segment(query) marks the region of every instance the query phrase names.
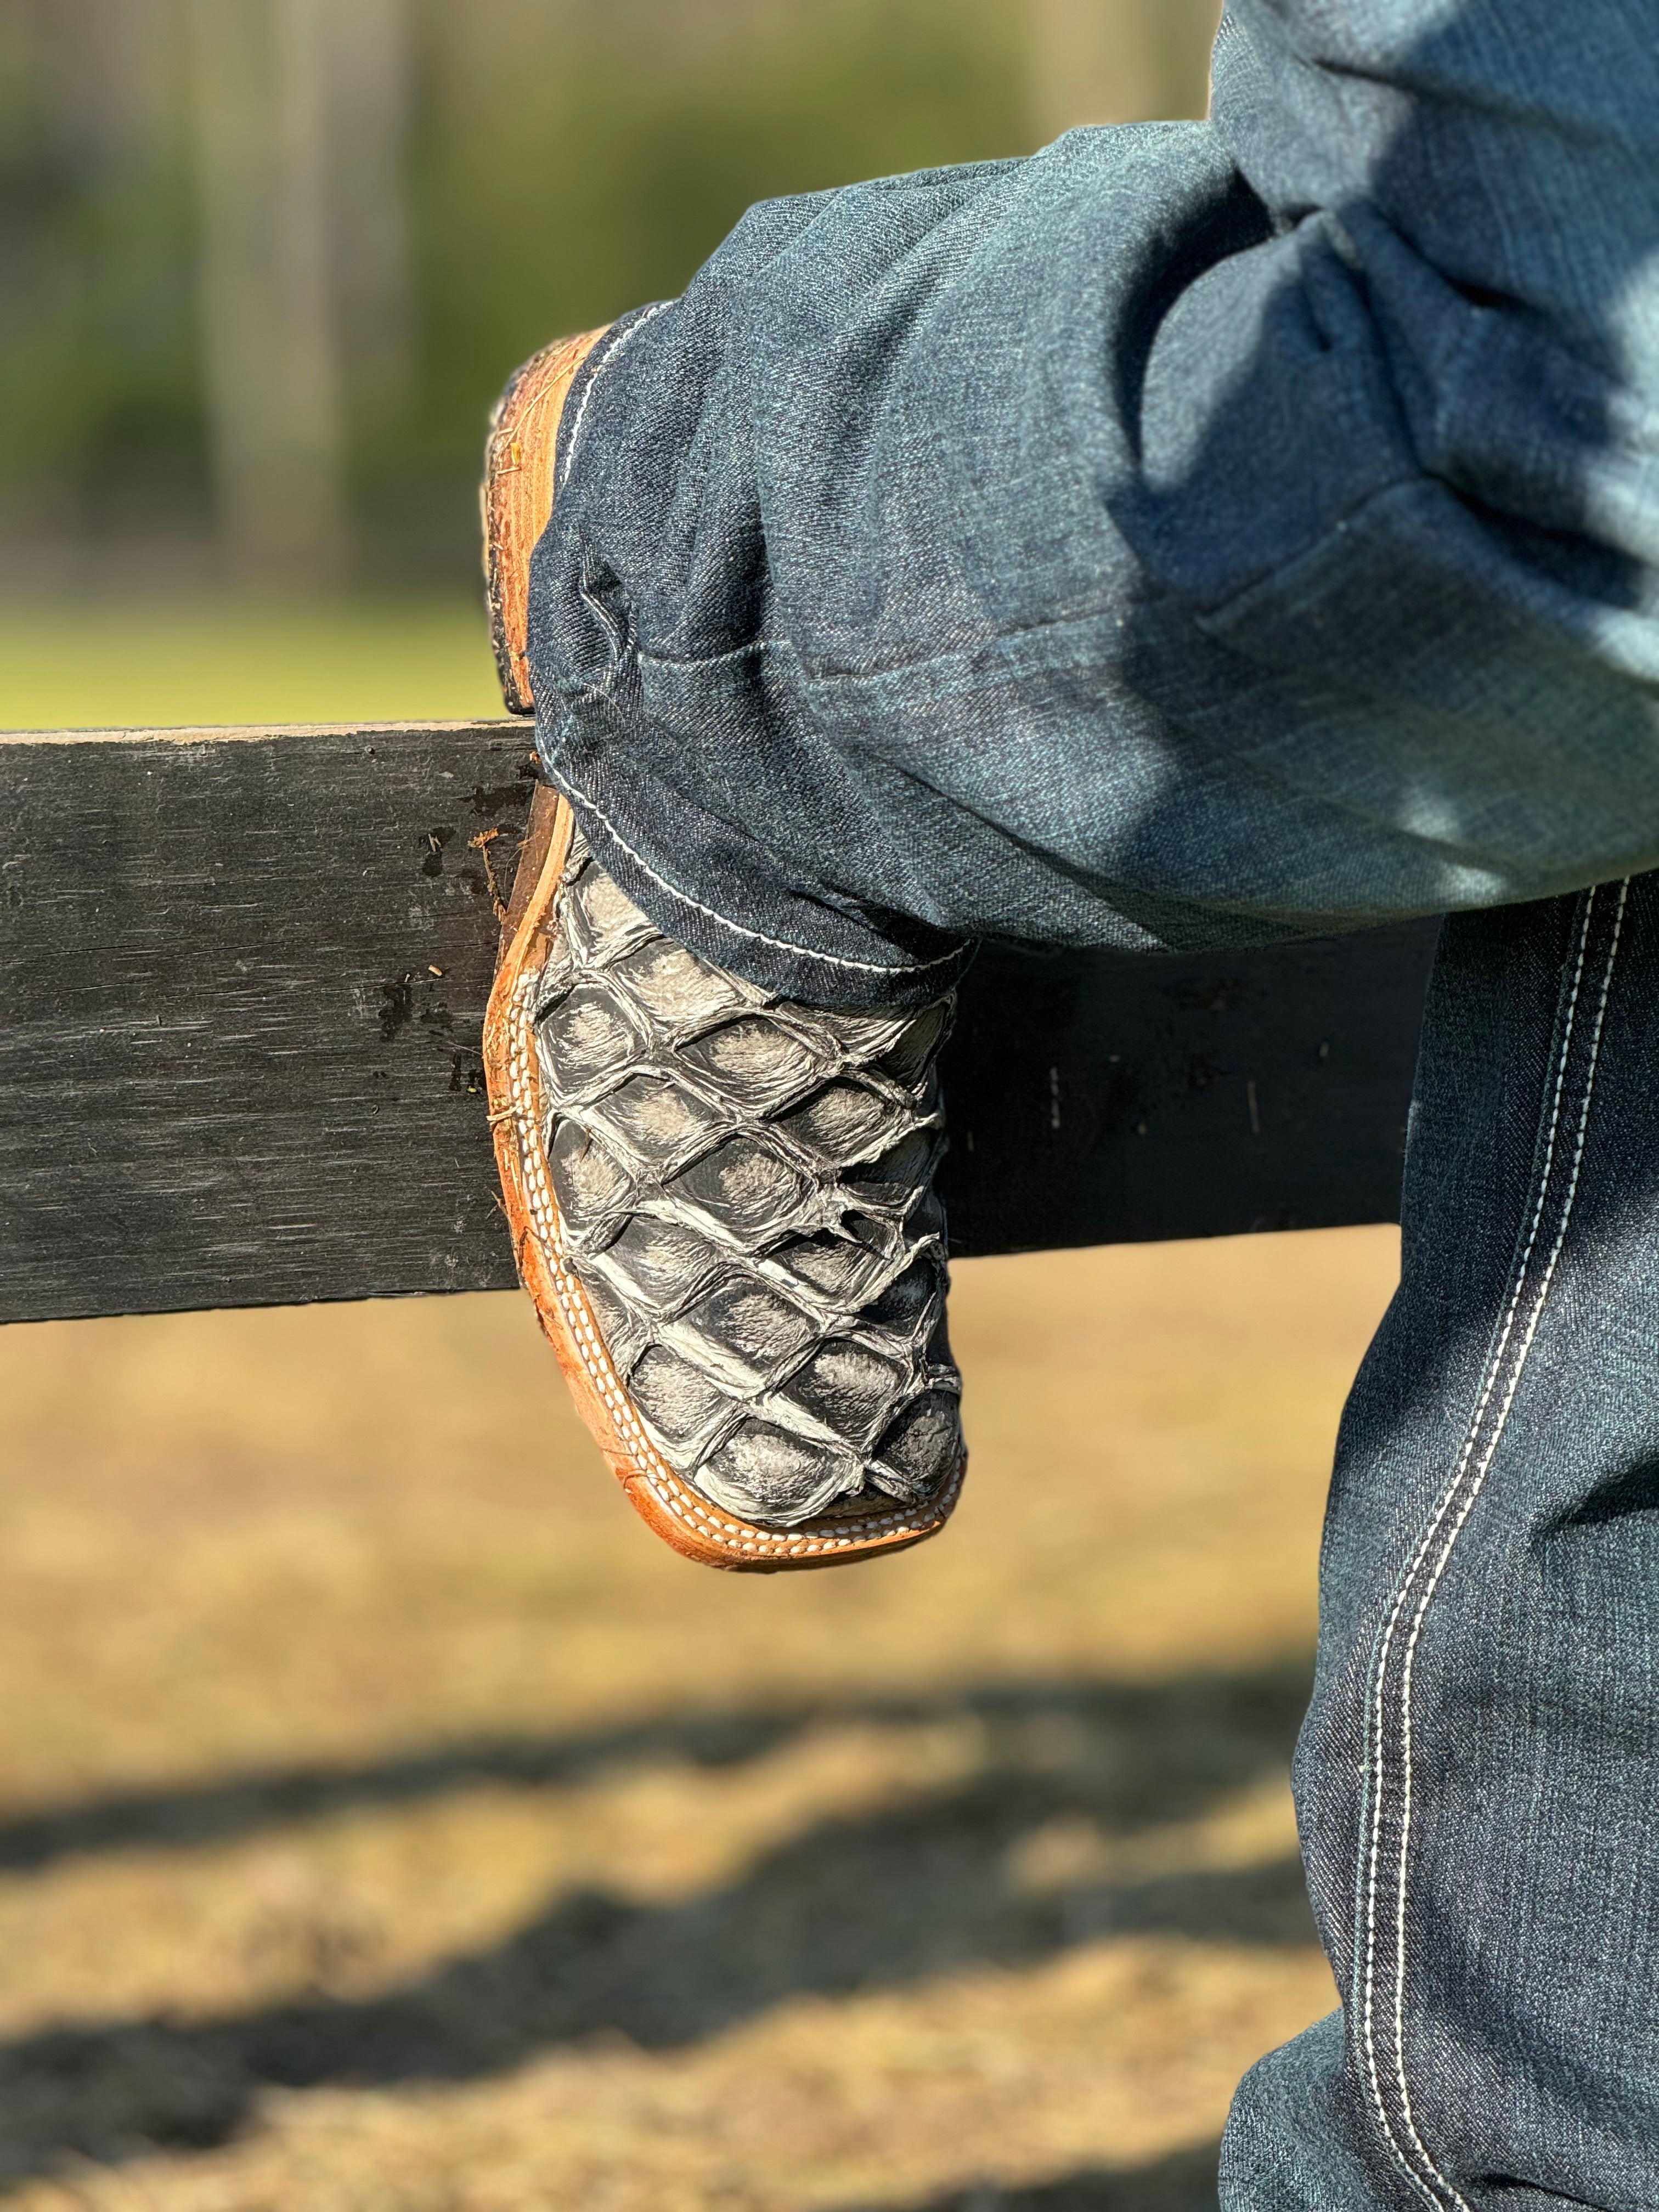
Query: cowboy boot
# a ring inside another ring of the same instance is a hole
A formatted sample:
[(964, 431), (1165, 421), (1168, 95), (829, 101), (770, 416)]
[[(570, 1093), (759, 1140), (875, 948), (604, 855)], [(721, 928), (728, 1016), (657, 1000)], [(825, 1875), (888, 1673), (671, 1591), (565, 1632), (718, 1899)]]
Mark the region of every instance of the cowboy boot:
[[(760, 1571), (835, 1564), (911, 1545), (938, 1531), (956, 1502), (964, 1470), (957, 1373), (947, 1348), (945, 1223), (933, 1181), (945, 1145), (936, 1065), (954, 1012), (949, 996), (918, 1012), (882, 1013), (788, 1001), (694, 954), (656, 927), (600, 866), (563, 796), (538, 788), (506, 921), (483, 1045), (497, 1156), (520, 1271), (585, 1420), (641, 1517), (686, 1556), (726, 1568)], [(526, 641), (530, 555), (552, 510), (554, 455), (561, 410), (596, 333), (545, 349), (513, 379), (492, 422), (483, 498), (492, 631), (508, 708), (534, 711)]]

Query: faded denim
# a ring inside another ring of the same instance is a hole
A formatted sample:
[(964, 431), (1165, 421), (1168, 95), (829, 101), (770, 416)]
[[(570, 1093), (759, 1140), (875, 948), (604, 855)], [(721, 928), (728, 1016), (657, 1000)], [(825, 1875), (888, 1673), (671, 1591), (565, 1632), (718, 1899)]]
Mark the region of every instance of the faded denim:
[(1629, 0), (1237, 0), (1218, 40), (1211, 123), (1074, 132), (1033, 160), (889, 180), (756, 209), (680, 299), (627, 318), (591, 358), (564, 415), (559, 503), (535, 558), (531, 638), (543, 756), (606, 865), (665, 929), (764, 984), (828, 1002), (915, 1003), (939, 990), (980, 936), (1158, 951), (1250, 942), (1447, 911), (1408, 1148), (1403, 1282), (1344, 1419), (1323, 1561), (1320, 1674), (1297, 1773), (1309, 1879), (1344, 2008), (1246, 2078), (1223, 2155), (1226, 2212), (1655, 2212), (1659, 2198), (1659, 6)]
[(1453, 2212), (1651, 2212), (1659, 2203), (1659, 877), (1567, 898), (1451, 921), (1442, 939), (1413, 1103), (1404, 1196), (1401, 1283), (1345, 1411), (1326, 1528), (1316, 1692), (1298, 1747), (1296, 1789), (1309, 1886), (1345, 2010), (1256, 2067), (1238, 2093), (1223, 2154), (1227, 2212), (1342, 2212), (1431, 2206)]
[(1188, 949), (1533, 898), (1659, 864), (1659, 22), (1650, 0), (1245, 0), (1218, 41), (1213, 123), (1077, 131), (1032, 160), (884, 181), (756, 209), (679, 300), (630, 319), (593, 357), (565, 416), (562, 497), (537, 557), (531, 644), (545, 756), (606, 864), (666, 927), (760, 980), (829, 1000), (927, 996), (964, 937)]

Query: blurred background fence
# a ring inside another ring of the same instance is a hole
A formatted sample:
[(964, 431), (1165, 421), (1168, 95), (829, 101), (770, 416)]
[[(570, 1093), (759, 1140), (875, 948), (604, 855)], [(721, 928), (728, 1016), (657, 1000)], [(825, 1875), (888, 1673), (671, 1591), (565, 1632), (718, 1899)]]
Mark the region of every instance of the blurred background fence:
[(752, 200), (857, 177), (1031, 149), (1077, 122), (1202, 112), (1215, 0), (0, 0), (0, 583), (12, 596), (237, 584), (264, 592), (457, 584), (476, 570), (471, 492), (484, 414), (506, 369), (550, 335), (676, 290)]

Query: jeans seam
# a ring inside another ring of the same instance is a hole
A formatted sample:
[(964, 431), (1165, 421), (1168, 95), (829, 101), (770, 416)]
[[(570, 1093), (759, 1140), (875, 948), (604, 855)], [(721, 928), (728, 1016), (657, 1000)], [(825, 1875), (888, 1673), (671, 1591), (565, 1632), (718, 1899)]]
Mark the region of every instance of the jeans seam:
[(584, 699), (606, 698), (614, 689), (617, 678), (629, 650), (629, 628), (594, 592), (591, 574), (585, 569), (578, 581), (578, 594), (606, 635), (611, 648), (611, 663), (601, 684), (583, 687), (580, 695)]
[(563, 472), (568, 476), (585, 422), (586, 415), (595, 388), (601, 377), (613, 366), (639, 331), (675, 302), (659, 301), (638, 316), (603, 347), (590, 373), (564, 447)]
[[(668, 671), (692, 674), (761, 655), (783, 652), (793, 658), (804, 682), (827, 693), (892, 688), (904, 681), (1027, 639), (1051, 639), (1111, 623), (1122, 628), (1121, 594), (1110, 595), (1067, 610), (994, 628), (945, 647), (862, 667), (837, 662), (822, 655), (811, 663), (793, 638), (783, 636), (752, 640), (714, 653), (674, 654), (639, 647), (641, 662)], [(1231, 647), (1225, 627), (1237, 614), (1249, 615), (1252, 599), (1270, 595), (1317, 563), (1334, 544), (1341, 544), (1373, 508), (1434, 485), (1425, 471), (1406, 472), (1361, 495), (1329, 521), (1312, 540), (1214, 601), (1201, 601), (1170, 590), (1160, 594), (1162, 602), (1184, 611), (1194, 628)], [(566, 472), (588, 395), (585, 392), (566, 457)], [(618, 350), (649, 318), (647, 314), (623, 333)], [(608, 360), (594, 371), (593, 382), (609, 364)]]
[(562, 772), (554, 779), (568, 799), (602, 823), (617, 845), (650, 880), (672, 896), (700, 915), (744, 938), (798, 957), (820, 963), (833, 969), (879, 975), (895, 981), (922, 976), (934, 970), (957, 965), (962, 960), (963, 946), (931, 961), (901, 964), (865, 960), (807, 947), (738, 922), (690, 894), (656, 870), (630, 843), (605, 810)]
[[(1386, 1713), (1388, 1663), (1391, 1644), (1412, 1584), (1462, 1485), (1508, 1344), (1543, 1216), (1554, 1164), (1557, 1137), (1593, 912), (1593, 895), (1583, 902), (1576, 964), (1564, 1017), (1541, 1164), (1526, 1240), (1513, 1268), (1503, 1324), (1490, 1351), (1463, 1448), (1407, 1568), (1395, 1588), (1375, 1661), (1375, 1749), (1367, 1751), (1374, 1766), (1364, 1873), (1365, 1945), (1362, 2027), (1371, 2096), (1383, 2137), (1407, 2179), (1439, 2212), (1441, 2203), (1409, 2165), (1395, 2138), (1382, 2094), (1372, 2008), (1376, 1968), (1377, 1883), (1382, 1850), (1382, 1778), (1380, 1771)], [(1424, 2163), (1441, 2178), (1419, 2141)], [(1396, 2051), (1398, 2070), (1403, 2074), (1403, 2059)]]
[[(1364, 1941), (1360, 2022), (1371, 2099), (1384, 2142), (1405, 2179), (1435, 2211), (1471, 2212), (1467, 2200), (1440, 2169), (1423, 2142), (1412, 2112), (1405, 2058), (1406, 1908), (1408, 1884), (1413, 1780), (1412, 1685), (1416, 1650), (1426, 1615), (1493, 1463), (1531, 1351), (1570, 1227), (1579, 1182), (1607, 1009), (1630, 889), (1627, 878), (1620, 884), (1591, 1035), (1569, 1174), (1556, 1233), (1512, 1356), (1510, 1346), (1555, 1175), (1563, 1105), (1597, 898), (1596, 889), (1585, 894), (1573, 974), (1565, 1006), (1534, 1206), (1523, 1247), (1513, 1266), (1504, 1317), (1488, 1357), (1462, 1449), (1413, 1557), (1395, 1589), (1373, 1662), (1374, 1692), (1368, 1693), (1369, 1833), (1362, 1843), (1361, 1893)], [(1407, 1638), (1398, 1697), (1401, 1792), (1395, 1918), (1394, 2067), (1403, 2126), (1423, 2171), (1416, 2171), (1388, 2114), (1379, 2069), (1373, 1998), (1376, 1977), (1377, 1881), (1382, 1851), (1383, 1743), (1388, 1718), (1389, 1651), (1416, 1581), (1473, 1468), (1473, 1476), (1419, 1600)], [(1483, 1453), (1476, 1459), (1488, 1408), (1509, 1362), (1508, 1381)]]
[[(717, 653), (699, 656), (677, 657), (639, 648), (638, 656), (642, 664), (673, 673), (698, 674), (786, 648), (794, 650), (786, 639), (757, 639)], [(793, 654), (799, 665), (799, 653)]]

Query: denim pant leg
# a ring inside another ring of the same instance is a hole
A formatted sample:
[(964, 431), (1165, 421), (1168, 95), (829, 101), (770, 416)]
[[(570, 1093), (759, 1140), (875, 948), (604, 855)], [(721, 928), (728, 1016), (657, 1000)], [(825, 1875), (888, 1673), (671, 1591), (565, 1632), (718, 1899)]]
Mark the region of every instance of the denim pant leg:
[(1031, 158), (887, 179), (756, 208), (677, 300), (625, 317), (591, 356), (562, 419), (556, 510), (535, 556), (530, 642), (543, 757), (605, 866), (666, 932), (767, 988), (833, 1004), (919, 1004), (945, 987), (975, 937), (1189, 951), (1537, 899), (1659, 866), (1659, 44), (1648, 0), (1234, 0), (1216, 46), (1212, 120), (1077, 131)]
[(1239, 2089), (1224, 2148), (1225, 2212), (1377, 2212), (1378, 2207), (1650, 2212), (1659, 2202), (1659, 876), (1449, 923), (1433, 985), (1408, 1146), (1401, 1285), (1357, 1382), (1341, 1429), (1323, 1553), (1318, 1685), (1297, 1754), (1297, 1791), (1307, 1871), (1344, 2008), (1258, 2065)]

